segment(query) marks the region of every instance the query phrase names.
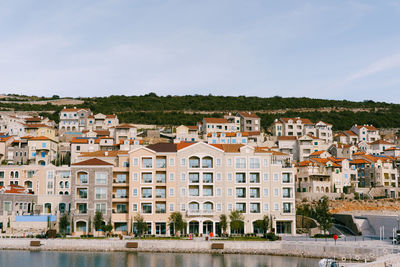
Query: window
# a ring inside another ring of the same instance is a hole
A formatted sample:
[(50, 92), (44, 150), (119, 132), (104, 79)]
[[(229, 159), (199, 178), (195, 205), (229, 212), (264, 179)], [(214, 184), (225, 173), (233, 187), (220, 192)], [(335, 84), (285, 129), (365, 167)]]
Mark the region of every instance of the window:
[(79, 183), (82, 184), (87, 184), (88, 182), (88, 174), (86, 173), (81, 173), (79, 174), (78, 175), (79, 179)]
[(193, 203), (189, 203), (189, 210), (193, 212), (194, 211), (199, 211), (199, 204), (195, 202), (191, 202)]
[(282, 191), (282, 197), (285, 198), (290, 198), (292, 197), (291, 194), (292, 196), (291, 192), (291, 188), (283, 188)]
[(175, 162), (174, 158), (170, 157), (172, 158), (169, 158), (169, 164), (170, 166), (174, 166), (174, 162)]
[(142, 176), (142, 183), (152, 183), (152, 173), (143, 173)]
[(283, 213), (291, 213), (292, 209), (292, 203), (283, 203)]
[(264, 205), (264, 211), (268, 211), (269, 209), (269, 205), (270, 204), (266, 203)]
[(230, 203), (228, 203), (228, 211), (232, 211), (233, 209), (232, 204)]
[(107, 199), (107, 188), (105, 187), (96, 187), (95, 190), (95, 199), (102, 200)]
[(181, 188), (181, 195), (183, 198), (186, 194), (186, 192), (185, 188)]
[(106, 214), (106, 203), (96, 203), (96, 212), (102, 212), (103, 215)]
[(127, 198), (127, 194), (126, 189), (117, 189), (116, 192), (116, 198)]
[(228, 181), (232, 181), (232, 173), (228, 173), (228, 178), (227, 176)]
[(213, 174), (211, 173), (203, 173), (203, 183), (213, 183)]
[(229, 158), (227, 160), (227, 165), (230, 166), (232, 165), (232, 160), (233, 159)]
[(181, 204), (181, 210), (183, 213), (186, 209), (185, 204)]
[(246, 212), (246, 203), (236, 203), (236, 210), (237, 210), (244, 213)]
[(156, 158), (156, 167), (159, 168), (166, 168), (166, 158)]
[(152, 198), (152, 188), (142, 188), (142, 198)]
[(126, 183), (126, 178), (127, 178), (126, 174), (117, 174), (116, 178), (116, 182), (119, 183)]
[(199, 190), (198, 186), (190, 186), (189, 189), (189, 195), (192, 196), (199, 196)]
[(236, 168), (246, 168), (246, 159), (244, 158), (236, 158)]
[(186, 177), (185, 173), (181, 173), (181, 181), (185, 181), (186, 179)]
[(222, 177), (221, 173), (217, 173), (217, 181), (221, 181)]
[(279, 211), (279, 204), (278, 203), (274, 203), (274, 209), (275, 211)]
[(87, 199), (87, 188), (79, 188), (77, 189), (78, 193), (78, 197), (81, 199)]
[(147, 214), (151, 214), (152, 212), (152, 204), (150, 203), (143, 203), (142, 206), (142, 213)]
[(290, 173), (282, 173), (282, 182), (285, 183), (290, 183), (291, 181), (290, 177)]
[(189, 182), (192, 183), (199, 183), (199, 173), (190, 173), (189, 176)]
[(260, 203), (250, 203), (250, 213), (260, 213)]
[(159, 183), (165, 183), (166, 181), (166, 177), (165, 173), (156, 173), (156, 182)]
[(232, 196), (232, 189), (230, 188), (228, 188), (227, 193), (228, 196)]
[(217, 196), (221, 196), (221, 189), (219, 188), (217, 188), (216, 193)]
[(219, 166), (221, 165), (221, 160), (219, 157), (216, 161), (216, 165)]
[(138, 208), (137, 204), (133, 204), (133, 212), (137, 212), (138, 210)]
[(245, 173), (236, 173), (236, 183), (245, 183), (246, 181), (245, 177)]
[(126, 204), (118, 204), (116, 205), (117, 211), (115, 212), (120, 213), (127, 213), (127, 211)]
[(171, 203), (169, 206), (169, 211), (172, 212), (174, 211), (174, 204)]
[(212, 186), (210, 187), (203, 187), (203, 196), (213, 196), (213, 190)]
[(250, 173), (250, 183), (259, 183), (260, 181), (259, 173)]
[[(70, 171), (61, 171), (60, 174), (61, 178), (70, 178)], [(28, 177), (29, 175), (29, 170), (28, 172)]]
[(244, 188), (236, 188), (236, 198), (245, 198), (246, 196), (246, 189)]
[(279, 189), (278, 188), (274, 188), (274, 196), (278, 196), (279, 194)]
[(169, 194), (172, 198), (174, 195), (174, 189), (172, 188), (170, 188), (169, 193)]
[(81, 203), (77, 204), (78, 208), (78, 213), (81, 214), (87, 214), (87, 204), (85, 203)]
[(211, 212), (212, 210), (213, 212), (213, 204), (210, 202), (207, 202), (203, 203), (203, 210)]
[(138, 173), (134, 173), (133, 176), (133, 181), (138, 181)]
[(166, 204), (164, 203), (156, 203), (156, 213), (166, 213)]
[(264, 173), (264, 181), (267, 182), (268, 180), (268, 174), (266, 173)]
[[(4, 178), (4, 171), (0, 171), (0, 178)], [(33, 178), (31, 177), (33, 176), (29, 177), (29, 172), (31, 171), (28, 171), (28, 178)]]
[(46, 143), (44, 141), (42, 144), (42, 148), (46, 148)]
[(133, 191), (133, 196), (136, 197), (137, 197), (138, 193), (138, 189), (136, 188), (134, 188)]
[(142, 167), (145, 168), (152, 168), (153, 166), (153, 159), (151, 158), (142, 158)]
[(217, 211), (220, 212), (222, 211), (222, 206), (219, 202), (217, 205)]
[(108, 177), (107, 173), (103, 172), (96, 172), (95, 175), (95, 184), (98, 185), (106, 185), (107, 183), (107, 175)]
[(139, 162), (139, 159), (137, 158), (133, 158), (133, 166), (138, 166)]
[(204, 157), (202, 160), (202, 168), (213, 168), (213, 161), (211, 157)]
[(80, 151), (80, 146), (76, 146), (76, 150), (79, 151)]
[(250, 198), (260, 198), (260, 189), (258, 188), (250, 188)]
[(256, 169), (260, 168), (260, 159), (258, 158), (250, 158), (249, 160), (250, 168), (252, 169)]
[(274, 181), (278, 181), (279, 179), (279, 174), (278, 173), (274, 173)]
[(3, 203), (3, 207), (4, 211), (11, 212), (11, 208), (12, 206), (10, 201), (4, 201)]
[(200, 159), (197, 157), (190, 157), (189, 160), (189, 168), (199, 168), (200, 166)]
[(266, 198), (268, 195), (268, 188), (264, 188), (263, 193)]

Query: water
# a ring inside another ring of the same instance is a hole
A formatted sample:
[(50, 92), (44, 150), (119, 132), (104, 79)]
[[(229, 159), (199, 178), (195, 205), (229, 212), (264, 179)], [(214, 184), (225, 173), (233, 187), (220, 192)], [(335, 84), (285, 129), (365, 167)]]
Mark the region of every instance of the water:
[(0, 252), (0, 266), (9, 267), (17, 267), (21, 266), (36, 267), (83, 267), (87, 266), (106, 267), (110, 266), (115, 267), (119, 266), (146, 267), (219, 267), (231, 267), (281, 267), (288, 266), (309, 267), (318, 266), (318, 259), (312, 259), (293, 257), (259, 255), (229, 254), (222, 255), (216, 254), (191, 254), (167, 253), (105, 252), (97, 252), (93, 253), (89, 252), (49, 252), (41, 251), (37, 252), (29, 251), (22, 251), (4, 250)]

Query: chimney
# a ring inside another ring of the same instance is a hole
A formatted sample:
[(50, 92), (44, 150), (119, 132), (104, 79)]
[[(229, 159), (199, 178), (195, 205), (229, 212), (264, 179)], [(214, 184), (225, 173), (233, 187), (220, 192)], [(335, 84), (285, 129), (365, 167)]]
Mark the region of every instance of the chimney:
[(76, 109), (75, 105), (74, 108), (75, 109)]
[(105, 156), (108, 156), (108, 151), (105, 151)]
[(66, 106), (64, 106), (64, 109), (66, 109)]

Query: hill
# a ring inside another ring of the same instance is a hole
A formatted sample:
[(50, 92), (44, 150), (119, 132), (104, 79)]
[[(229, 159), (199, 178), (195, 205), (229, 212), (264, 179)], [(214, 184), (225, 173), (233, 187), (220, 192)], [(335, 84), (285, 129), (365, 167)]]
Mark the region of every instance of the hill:
[(80, 107), (89, 107), (94, 113), (117, 114), (122, 122), (128, 122), (145, 124), (176, 125), (182, 124), (193, 125), (204, 117), (222, 117), (225, 112), (252, 111), (259, 115), (262, 120), (262, 127), (267, 128), (277, 117), (306, 117), (314, 121), (322, 120), (334, 125), (334, 130), (342, 130), (350, 128), (354, 124), (372, 124), (380, 128), (396, 128), (400, 126), (400, 105), (381, 102), (368, 101), (356, 102), (344, 100), (330, 100), (306, 98), (285, 98), (277, 96), (268, 98), (239, 96), (188, 95), (184, 96), (158, 96), (153, 93), (135, 96), (114, 95), (106, 97), (80, 98), (60, 98), (56, 96), (49, 98), (28, 96), (10, 95), (0, 100), (0, 110), (7, 110), (40, 111), (42, 115), (48, 116), (58, 122), (58, 113), (62, 108), (61, 102), (69, 107), (75, 106)]

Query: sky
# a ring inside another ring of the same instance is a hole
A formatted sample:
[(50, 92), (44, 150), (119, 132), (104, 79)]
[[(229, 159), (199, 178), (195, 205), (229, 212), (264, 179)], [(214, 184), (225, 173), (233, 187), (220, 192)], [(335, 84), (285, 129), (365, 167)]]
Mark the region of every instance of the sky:
[(55, 94), (62, 96), (82, 97), (116, 95), (141, 95), (151, 92), (161, 95), (179, 95), (198, 94), (228, 95), (304, 97), (353, 100), (357, 101), (370, 100), (400, 103), (400, 1), (390, 0), (281, 1), (257, 0), (165, 1), (149, 0), (71, 0), (67, 1), (49, 0), (0, 0), (0, 93), (15, 93), (28, 95), (51, 96)]

